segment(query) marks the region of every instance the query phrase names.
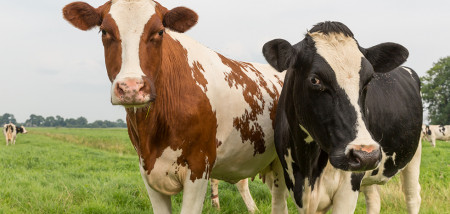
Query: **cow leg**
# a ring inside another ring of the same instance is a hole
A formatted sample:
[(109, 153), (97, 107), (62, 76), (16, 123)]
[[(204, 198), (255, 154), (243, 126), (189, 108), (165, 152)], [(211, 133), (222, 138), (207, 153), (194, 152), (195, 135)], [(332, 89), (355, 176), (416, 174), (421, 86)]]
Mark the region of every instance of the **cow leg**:
[(367, 214), (376, 214), (380, 213), (381, 204), (379, 192), (379, 186), (375, 184), (374, 185), (364, 186), (361, 187), (361, 191), (363, 192), (365, 196), (366, 206), (366, 210)]
[(193, 182), (190, 178), (190, 171), (186, 177), (183, 189), (183, 199), (181, 213), (182, 214), (202, 213), (202, 210), (208, 184), (208, 179), (204, 178), (196, 179)]
[(218, 191), (219, 180), (215, 179), (211, 179), (210, 181), (211, 189), (211, 202), (212, 206), (216, 208), (218, 210), (220, 210), (220, 205)]
[(258, 209), (250, 193), (249, 187), (248, 184), (248, 179), (242, 179), (237, 183), (235, 184), (239, 191), (247, 207), (249, 213), (255, 213)]
[(147, 179), (147, 175), (145, 171), (142, 166), (140, 168), (141, 174), (149, 196), (153, 208), (153, 212), (156, 214), (171, 214), (172, 212), (171, 198), (169, 195), (165, 195), (161, 193), (156, 191), (149, 186)]
[(431, 136), (431, 141), (430, 142), (433, 147), (437, 146), (436, 145), (436, 137), (435, 136)]
[(169, 214), (173, 211), (170, 210), (172, 209), (171, 204), (171, 198), (169, 195), (165, 195), (154, 190), (146, 184), (147, 189), (150, 199), (153, 208), (153, 212), (156, 214)]
[(421, 152), (422, 146), (420, 141), (415, 154), (411, 161), (401, 172), (402, 189), (404, 193), (407, 206), (408, 213), (413, 214), (419, 213), (420, 205), (421, 201), (420, 190), (421, 189), (419, 181), (420, 168), (421, 156)]
[(354, 213), (355, 209), (356, 209), (357, 201), (359, 193), (359, 190), (353, 191), (352, 188), (350, 174), (349, 172), (349, 176), (345, 176), (348, 177), (341, 184), (333, 197), (332, 213), (335, 214), (341, 214)]
[(282, 167), (280, 162), (278, 158), (277, 157), (271, 165), (272, 167), (272, 172), (265, 175), (265, 181), (266, 183), (269, 187), (271, 191), (272, 197), (272, 209), (271, 213), (277, 213), (275, 214), (283, 213), (287, 214), (288, 213), (287, 204), (287, 198), (289, 194), (286, 186)]

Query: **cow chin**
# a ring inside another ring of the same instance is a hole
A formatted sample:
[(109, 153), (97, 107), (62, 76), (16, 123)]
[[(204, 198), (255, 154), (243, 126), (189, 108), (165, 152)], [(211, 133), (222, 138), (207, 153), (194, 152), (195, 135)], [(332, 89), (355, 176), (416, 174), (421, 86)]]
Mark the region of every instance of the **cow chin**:
[(121, 105), (127, 108), (132, 107), (143, 107), (151, 103), (150, 95), (144, 95), (128, 96), (124, 96), (118, 97), (113, 95), (111, 98), (111, 101), (112, 105)]

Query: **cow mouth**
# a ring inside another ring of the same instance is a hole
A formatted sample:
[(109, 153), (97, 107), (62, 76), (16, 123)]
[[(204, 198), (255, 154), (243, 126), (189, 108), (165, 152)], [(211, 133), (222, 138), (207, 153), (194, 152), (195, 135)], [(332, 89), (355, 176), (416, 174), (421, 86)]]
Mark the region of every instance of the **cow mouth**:
[(112, 97), (111, 100), (112, 105), (120, 105), (125, 107), (126, 108), (135, 107), (139, 108), (140, 107), (144, 107), (154, 102), (156, 100), (155, 99), (150, 97), (150, 95), (146, 95), (148, 96), (132, 97), (126, 96), (122, 96), (115, 98)]

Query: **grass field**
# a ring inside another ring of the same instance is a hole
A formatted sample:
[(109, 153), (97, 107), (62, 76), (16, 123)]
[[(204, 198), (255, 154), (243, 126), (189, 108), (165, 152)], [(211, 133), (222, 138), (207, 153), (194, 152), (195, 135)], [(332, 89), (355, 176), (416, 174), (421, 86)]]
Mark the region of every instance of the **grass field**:
[[(16, 145), (6, 147), (3, 141), (0, 145), (0, 213), (151, 213), (151, 206), (139, 172), (138, 159), (128, 137), (126, 129), (96, 129), (30, 128), (27, 135), (19, 135)], [(450, 143), (437, 142), (437, 148), (432, 148), (428, 142), (423, 142), (421, 173), (422, 198), (421, 213), (450, 213)], [(221, 211), (217, 212), (211, 207), (209, 197), (206, 197), (203, 213), (246, 213), (246, 208), (235, 186), (221, 181), (219, 188)], [(407, 213), (399, 179), (396, 177), (386, 185), (382, 187), (382, 213)], [(270, 194), (267, 187), (259, 180), (250, 183), (250, 188), (253, 196), (261, 213), (270, 213)], [(178, 195), (172, 199), (174, 213), (179, 213), (182, 196)], [(365, 213), (364, 198), (362, 194), (358, 201), (356, 213)], [(289, 200), (289, 213), (296, 213), (294, 204)]]

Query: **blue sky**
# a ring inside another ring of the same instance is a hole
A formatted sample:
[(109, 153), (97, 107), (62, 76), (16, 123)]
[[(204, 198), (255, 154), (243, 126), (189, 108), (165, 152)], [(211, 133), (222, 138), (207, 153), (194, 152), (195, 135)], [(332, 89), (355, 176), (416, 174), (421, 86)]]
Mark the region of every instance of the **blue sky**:
[[(413, 68), (422, 76), (440, 58), (450, 55), (450, 1), (382, 0), (368, 2), (353, 0), (330, 1), (320, 0), (280, 0), (276, 1), (236, 0), (219, 1), (203, 0), (172, 0), (159, 2), (168, 9), (178, 6), (186, 6), (196, 11), (199, 15), (199, 23), (187, 33), (199, 42), (228, 57), (242, 61), (266, 63), (260, 51), (264, 43), (275, 38), (283, 38), (293, 43), (300, 41), (305, 32), (318, 22), (329, 20), (344, 22), (352, 31), (362, 47), (368, 47), (384, 42), (397, 42), (408, 48), (411, 54), (405, 65)], [(66, 118), (84, 116), (91, 122), (95, 120), (113, 120), (126, 118), (122, 107), (112, 106), (110, 102), (110, 83), (106, 74), (100, 36), (97, 29), (85, 32), (74, 28), (62, 18), (61, 8), (73, 1), (63, 0), (35, 0), (8, 1), (0, 1), (0, 101), (0, 114), (13, 113), (19, 122), (24, 122), (32, 113), (41, 115), (45, 117), (59, 115)], [(106, 1), (86, 1), (96, 8)]]

